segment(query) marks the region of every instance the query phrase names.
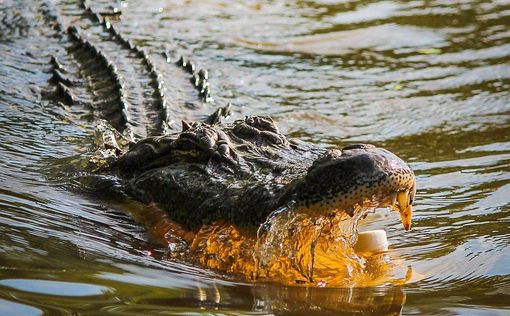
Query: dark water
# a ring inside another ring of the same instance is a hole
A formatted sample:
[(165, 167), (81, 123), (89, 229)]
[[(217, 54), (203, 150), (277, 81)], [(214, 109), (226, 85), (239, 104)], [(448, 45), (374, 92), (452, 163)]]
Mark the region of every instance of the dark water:
[[(383, 209), (367, 220), (361, 229), (385, 228), (395, 257), (425, 278), (406, 285), (356, 289), (289, 288), (276, 285), (241, 283), (211, 272), (167, 259), (165, 249), (157, 244), (121, 205), (114, 205), (70, 189), (54, 172), (88, 150), (92, 140), (93, 121), (79, 108), (63, 108), (41, 97), (49, 81), (48, 62), (51, 54), (63, 52), (59, 39), (47, 25), (39, 2), (2, 0), (0, 4), (0, 105), (0, 315), (117, 314), (230, 314), (327, 313), (465, 315), (508, 315), (510, 306), (510, 1), (349, 1), (227, 2), (220, 0), (96, 2), (97, 8), (120, 7), (124, 13), (117, 26), (151, 55), (166, 46), (191, 57), (210, 72), (212, 93), (216, 105), (233, 104), (234, 118), (252, 114), (271, 114), (292, 137), (333, 147), (353, 142), (368, 142), (388, 148), (410, 162), (419, 179), (413, 231), (403, 232), (396, 214)], [(78, 1), (55, 1), (56, 9), (66, 15), (64, 23), (71, 23), (81, 15), (67, 9)]]

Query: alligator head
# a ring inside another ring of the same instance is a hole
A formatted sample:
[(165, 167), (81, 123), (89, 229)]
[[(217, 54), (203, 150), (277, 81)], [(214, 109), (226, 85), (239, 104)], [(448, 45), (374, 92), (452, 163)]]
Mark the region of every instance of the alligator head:
[(171, 135), (144, 139), (135, 145), (114, 163), (114, 169), (119, 170), (126, 182), (127, 191), (144, 202), (155, 202), (167, 210), (172, 218), (190, 228), (196, 228), (217, 220), (230, 222), (242, 226), (257, 226), (264, 222), (269, 214), (280, 207), (294, 201), (301, 212), (321, 215), (331, 211), (343, 210), (352, 216), (357, 208), (390, 207), (400, 212), (403, 225), (407, 231), (411, 227), (412, 205), (416, 189), (414, 173), (405, 162), (389, 151), (370, 145), (352, 145), (339, 150), (325, 150), (316, 146), (298, 143), (287, 139), (270, 117), (256, 116), (237, 121), (232, 124), (211, 125), (200, 123), (183, 123), (183, 132)]

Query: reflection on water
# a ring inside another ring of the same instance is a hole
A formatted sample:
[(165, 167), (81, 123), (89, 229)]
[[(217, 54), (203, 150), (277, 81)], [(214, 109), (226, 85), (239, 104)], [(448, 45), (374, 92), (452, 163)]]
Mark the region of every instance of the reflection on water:
[(18, 290), (48, 295), (63, 296), (93, 296), (100, 295), (111, 290), (105, 287), (90, 284), (78, 283), (51, 281), (28, 279), (4, 279), (0, 281), (0, 285)]
[[(41, 2), (34, 0), (0, 2), (0, 292), (0, 315), (64, 314), (69, 312), (134, 313), (148, 312), (248, 314), (287, 313), (316, 313), (429, 314), (505, 314), (510, 308), (510, 96), (510, 38), (508, 1), (381, 1), (265, 1), (254, 4), (223, 1), (136, 0), (124, 2), (118, 28), (151, 54), (166, 46), (192, 57), (199, 65), (210, 70), (212, 95), (218, 105), (233, 103), (234, 119), (249, 114), (271, 114), (292, 137), (333, 147), (356, 141), (370, 142), (392, 150), (410, 162), (419, 180), (413, 231), (403, 233), (396, 213), (380, 210), (362, 222), (362, 229), (386, 229), (392, 251), (402, 264), (426, 276), (423, 280), (408, 285), (361, 289), (290, 288), (277, 285), (248, 285), (171, 259), (172, 255), (129, 215), (128, 207), (70, 191), (65, 179), (58, 178), (52, 171), (66, 165), (54, 166), (89, 150), (93, 124), (87, 109), (76, 107), (63, 108), (41, 97), (50, 77), (48, 66), (50, 54), (65, 55), (64, 49), (41, 13)], [(55, 1), (66, 22), (80, 18), (80, 12), (65, 9), (79, 0)], [(96, 7), (120, 6), (120, 2), (105, 0), (93, 2)]]
[(407, 48), (425, 48), (442, 46), (445, 42), (441, 35), (427, 29), (405, 26), (401, 26), (394, 24), (385, 24), (355, 30), (321, 33), (312, 35), (293, 37), (289, 40), (279, 40), (274, 43), (254, 42), (244, 39), (238, 40), (241, 45), (245, 44), (249, 47), (275, 52), (314, 54), (326, 56), (329, 55), (343, 55), (361, 50), (370, 49), (376, 51), (383, 51)]

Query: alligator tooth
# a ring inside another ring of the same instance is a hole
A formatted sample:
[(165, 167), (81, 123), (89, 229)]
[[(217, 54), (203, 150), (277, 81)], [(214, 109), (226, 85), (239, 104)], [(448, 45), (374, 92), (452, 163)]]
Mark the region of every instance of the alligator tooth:
[(401, 191), (397, 193), (397, 199), (400, 207), (403, 209), (407, 207), (409, 203), (409, 192), (407, 191)]
[(391, 193), (390, 194), (390, 205), (394, 210), (396, 206), (397, 197), (397, 193), (396, 191)]
[(116, 71), (113, 75), (115, 83), (116, 82), (120, 82), (121, 77), (119, 75)]
[(399, 212), (401, 217), (401, 220), (405, 230), (409, 230), (411, 226), (412, 218), (412, 207), (410, 204), (410, 195), (408, 191), (400, 191), (402, 192), (398, 192), (397, 196)]
[(395, 191), (396, 192), (392, 192), (390, 195), (390, 200), (392, 205), (394, 205), (396, 203), (397, 197), (397, 192)]

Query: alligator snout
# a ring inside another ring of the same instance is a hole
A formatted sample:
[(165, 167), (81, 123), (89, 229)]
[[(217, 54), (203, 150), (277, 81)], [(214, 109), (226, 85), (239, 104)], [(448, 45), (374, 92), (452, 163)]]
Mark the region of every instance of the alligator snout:
[(299, 206), (311, 212), (317, 212), (321, 213), (333, 210), (342, 210), (353, 216), (357, 207), (390, 207), (400, 213), (403, 226), (406, 231), (411, 228), (412, 206), (416, 191), (416, 182), (414, 174), (410, 167), (401, 159), (394, 154), (386, 150), (372, 145), (359, 144), (346, 147), (341, 150), (330, 150), (315, 161), (298, 187), (296, 197)]

